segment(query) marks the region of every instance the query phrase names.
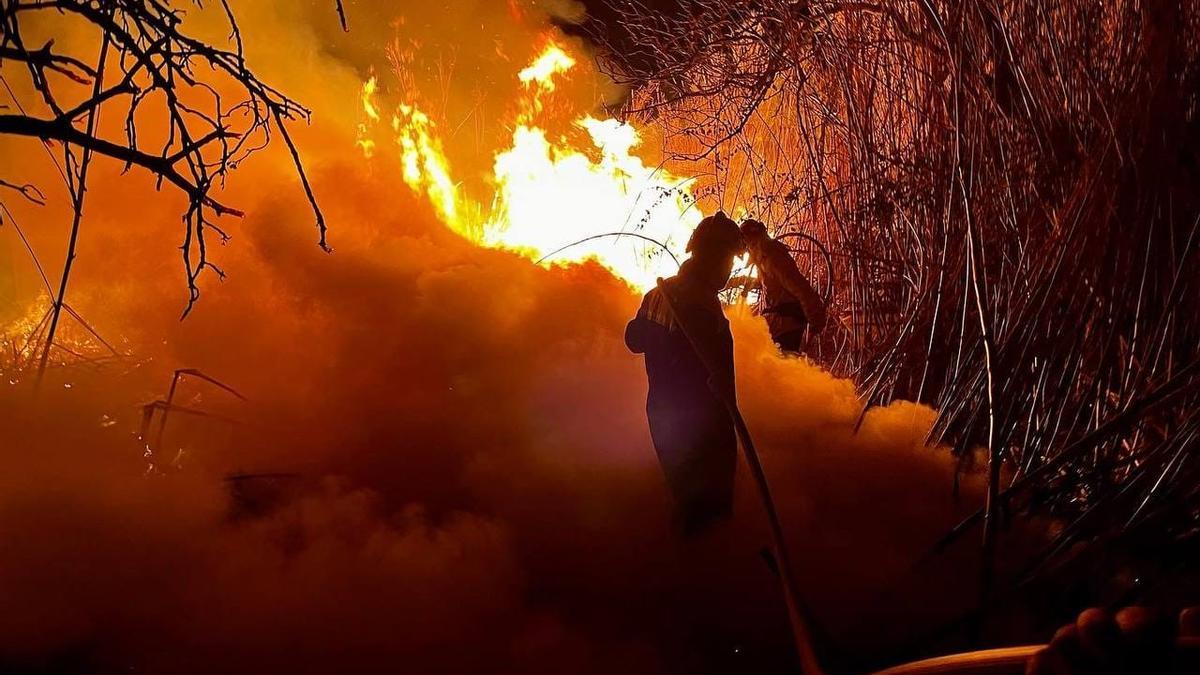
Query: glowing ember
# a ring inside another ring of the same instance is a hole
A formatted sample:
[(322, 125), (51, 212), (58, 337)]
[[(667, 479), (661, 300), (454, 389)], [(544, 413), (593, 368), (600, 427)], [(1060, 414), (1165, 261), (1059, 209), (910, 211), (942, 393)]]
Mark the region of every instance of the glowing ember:
[[(43, 293), (27, 305), (24, 314), (0, 325), (0, 378), (7, 379), (10, 385), (14, 385), (21, 381), (25, 375), (35, 369), (44, 344), (50, 320), (52, 303), (48, 294)], [(66, 304), (49, 358), (50, 365), (63, 365), (75, 362), (88, 362), (94, 365), (102, 358), (114, 355), (115, 351), (91, 338), (96, 336), (90, 328), (84, 329), (79, 325), (70, 308)], [(64, 384), (64, 388), (71, 389), (71, 384)]]
[[(516, 75), (527, 97), (519, 107), (510, 146), (496, 154), (490, 182), (495, 192), (484, 200), (465, 197), (453, 175), (433, 120), (410, 102), (400, 105), (391, 122), (401, 154), (403, 180), (412, 190), (427, 197), (448, 228), (483, 245), (512, 249), (545, 264), (596, 260), (636, 288), (645, 291), (658, 277), (673, 274), (690, 232), (701, 217), (687, 188), (687, 180), (646, 164), (633, 151), (640, 142), (636, 128), (618, 120), (581, 116), (575, 123), (586, 132), (591, 147), (575, 148), (565, 139), (552, 139), (536, 122), (542, 108), (541, 97), (555, 90), (554, 79), (572, 69), (577, 62), (557, 44), (550, 43), (540, 56)], [(362, 102), (368, 125), (380, 119), (375, 97), (376, 83), (374, 77), (363, 85)], [(365, 124), (358, 142), (368, 158), (374, 153), (374, 142), (367, 139)]]

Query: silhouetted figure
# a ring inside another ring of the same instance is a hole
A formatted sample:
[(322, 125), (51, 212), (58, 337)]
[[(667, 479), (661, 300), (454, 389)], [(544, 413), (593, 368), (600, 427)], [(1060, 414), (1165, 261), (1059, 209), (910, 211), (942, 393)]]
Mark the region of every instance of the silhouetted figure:
[[(737, 443), (734, 428), (726, 407), (712, 389), (719, 386), (731, 398), (734, 394), (733, 339), (718, 297), (730, 276), (734, 257), (741, 252), (742, 244), (738, 226), (721, 212), (700, 221), (686, 248), (692, 256), (682, 265), (677, 275), (661, 282), (669, 294), (670, 307), (657, 287), (646, 294), (635, 318), (626, 326), (625, 341), (631, 351), (644, 354), (649, 385), (647, 412), (652, 439), (674, 501), (676, 524), (686, 536), (699, 532), (731, 514)], [(675, 320), (676, 315), (708, 358), (721, 371), (711, 373)]]
[(787, 247), (769, 236), (765, 226), (760, 222), (750, 218), (740, 226), (752, 263), (757, 266), (762, 288), (762, 313), (767, 322), (773, 341), (785, 352), (800, 352), (805, 343), (806, 329), (811, 328), (814, 334), (819, 333), (825, 325), (826, 315), (824, 304), (806, 277), (799, 270)]

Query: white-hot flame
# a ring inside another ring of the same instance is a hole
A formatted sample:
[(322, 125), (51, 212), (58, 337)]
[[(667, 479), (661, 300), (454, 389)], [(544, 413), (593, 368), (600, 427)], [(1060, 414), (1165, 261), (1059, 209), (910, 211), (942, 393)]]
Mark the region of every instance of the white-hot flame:
[[(456, 183), (433, 120), (411, 103), (401, 104), (391, 123), (401, 151), (402, 177), (411, 189), (426, 196), (449, 228), (481, 244), (512, 249), (548, 264), (594, 259), (642, 291), (654, 285), (656, 278), (673, 274), (690, 232), (701, 218), (687, 186), (688, 180), (647, 164), (634, 152), (640, 141), (636, 129), (623, 121), (583, 116), (575, 123), (586, 132), (591, 147), (575, 148), (565, 139), (551, 139), (535, 118), (542, 109), (540, 97), (555, 90), (555, 78), (566, 74), (577, 61), (554, 43), (517, 75), (528, 96), (516, 118), (510, 146), (496, 154), (491, 182), (495, 191), (486, 201), (466, 198)], [(379, 119), (374, 78), (363, 86), (363, 108), (369, 123)], [(360, 137), (359, 144), (368, 156), (375, 149)], [(490, 210), (480, 208), (481, 203), (492, 204)]]

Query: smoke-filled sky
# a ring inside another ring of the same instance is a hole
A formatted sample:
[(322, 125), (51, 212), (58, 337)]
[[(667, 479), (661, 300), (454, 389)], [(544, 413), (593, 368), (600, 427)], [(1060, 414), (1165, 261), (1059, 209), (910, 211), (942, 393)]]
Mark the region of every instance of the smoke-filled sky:
[[(27, 376), (0, 387), (0, 668), (142, 672), (776, 672), (788, 666), (787, 624), (774, 580), (758, 556), (768, 537), (746, 473), (740, 469), (737, 515), (728, 530), (706, 541), (681, 544), (669, 534), (667, 497), (647, 432), (643, 364), (622, 345), (622, 328), (637, 306), (638, 294), (596, 263), (540, 268), (516, 253), (479, 247), (446, 229), (426, 200), (409, 189), (386, 154), (367, 161), (355, 145), (361, 83), (374, 69), (384, 87), (404, 91), (385, 54), (394, 41), (421, 40), (412, 75), (422, 89), (444, 88), (448, 107), (482, 104), (472, 138), (448, 141), (459, 158), (478, 148), (480, 171), (507, 130), (493, 127), (515, 92), (508, 81), (552, 29), (543, 10), (514, 2), (399, 3), (349, 2), (351, 33), (342, 35), (330, 2), (234, 2), (253, 68), (314, 110), (314, 122), (295, 133), (331, 228), (331, 255), (318, 249), (310, 215), (282, 147), (273, 147), (238, 168), (223, 196), (248, 216), (224, 223), (234, 239), (212, 254), (229, 278), (205, 277), (196, 311), (179, 322), (186, 295), (178, 252), (182, 199), (106, 159), (95, 163), (69, 303), (129, 357), (101, 368), (57, 368), (36, 397)], [(870, 651), (945, 614), (963, 595), (941, 570), (908, 574), (909, 565), (977, 499), (970, 490), (954, 501), (948, 452), (922, 445), (934, 411), (905, 402), (869, 411), (856, 432), (860, 409), (852, 383), (775, 352), (759, 318), (733, 318), (740, 399), (757, 440), (794, 548), (798, 578), (834, 652)], [(45, 208), (4, 199), (53, 277), (60, 267), (69, 221), (65, 192), (38, 143), (0, 140), (0, 176), (37, 181), (49, 199)], [(10, 336), (45, 309), (41, 282), (12, 226), (0, 226), (0, 324)], [(177, 402), (236, 420), (174, 418), (151, 457), (136, 437), (142, 405), (162, 396), (175, 368), (196, 368), (238, 389), (245, 403), (195, 380), (184, 382)], [(454, 75), (438, 86), (425, 79), (436, 53), (454, 53)], [(579, 100), (596, 107), (609, 93), (598, 80), (577, 85)], [(224, 40), (208, 10), (187, 18)], [(83, 331), (69, 325), (64, 338), (82, 345)], [(911, 602), (935, 583), (943, 592)], [(57, 44), (81, 44), (72, 29)]]

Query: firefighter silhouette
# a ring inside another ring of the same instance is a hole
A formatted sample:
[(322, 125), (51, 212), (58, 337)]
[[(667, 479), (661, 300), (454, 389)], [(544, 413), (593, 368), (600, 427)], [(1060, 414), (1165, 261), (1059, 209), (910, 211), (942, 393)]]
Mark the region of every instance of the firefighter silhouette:
[[(734, 427), (721, 396), (734, 397), (733, 340), (718, 295), (729, 279), (735, 257), (744, 250), (740, 231), (724, 213), (719, 212), (700, 221), (687, 246), (690, 255), (677, 274), (646, 294), (640, 308), (625, 330), (625, 341), (631, 352), (644, 354), (649, 387), (647, 414), (652, 439), (674, 503), (676, 525), (686, 536), (701, 532), (731, 514), (737, 445)], [(691, 340), (676, 323), (685, 321)], [(695, 350), (706, 350), (703, 358)]]
[(819, 333), (825, 325), (826, 311), (824, 304), (807, 277), (800, 272), (786, 245), (768, 236), (766, 227), (760, 221), (748, 219), (740, 226), (751, 263), (757, 266), (762, 289), (761, 312), (767, 322), (772, 339), (784, 352), (799, 353), (805, 344), (806, 330), (811, 329), (813, 334)]

